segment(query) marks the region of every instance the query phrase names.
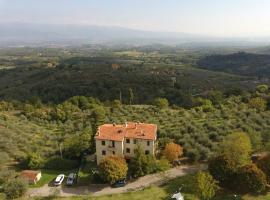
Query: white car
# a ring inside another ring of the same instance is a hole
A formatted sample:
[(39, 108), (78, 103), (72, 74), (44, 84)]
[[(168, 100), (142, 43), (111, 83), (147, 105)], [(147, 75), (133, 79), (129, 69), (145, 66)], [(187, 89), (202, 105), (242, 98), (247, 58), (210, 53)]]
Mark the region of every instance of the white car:
[(64, 174), (61, 174), (57, 176), (54, 182), (54, 185), (57, 186), (61, 185), (64, 180), (65, 176)]

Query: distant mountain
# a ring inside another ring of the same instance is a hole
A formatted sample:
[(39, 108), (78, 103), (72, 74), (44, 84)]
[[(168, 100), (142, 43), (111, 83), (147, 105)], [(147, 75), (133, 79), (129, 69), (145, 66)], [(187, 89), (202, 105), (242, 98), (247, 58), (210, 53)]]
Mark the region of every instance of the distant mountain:
[(89, 43), (107, 43), (116, 44), (123, 43), (135, 45), (144, 45), (156, 43), (174, 45), (186, 45), (186, 47), (200, 47), (211, 46), (216, 47), (231, 46), (235, 47), (254, 46), (258, 45), (260, 46), (265, 45), (268, 41), (270, 45), (270, 39), (264, 38), (253, 39), (247, 38), (231, 38), (213, 37), (186, 33), (166, 32), (160, 32), (146, 31), (117, 27), (104, 26), (86, 25), (43, 24), (25, 23), (0, 23), (0, 46), (37, 45), (79, 45)]
[(55, 43), (53, 42), (59, 43), (63, 42), (72, 43), (77, 43), (94, 42), (98, 43), (105, 42), (116, 42), (114, 41), (131, 42), (141, 41), (143, 42), (147, 41), (152, 42), (188, 42), (205, 39), (205, 37), (190, 34), (182, 33), (175, 33), (157, 32), (143, 31), (124, 28), (116, 27), (94, 26), (70, 25), (63, 25), (41, 24), (19, 23), (10, 23), (8, 24), (0, 24), (0, 42), (3, 43), (37, 43), (48, 42)]

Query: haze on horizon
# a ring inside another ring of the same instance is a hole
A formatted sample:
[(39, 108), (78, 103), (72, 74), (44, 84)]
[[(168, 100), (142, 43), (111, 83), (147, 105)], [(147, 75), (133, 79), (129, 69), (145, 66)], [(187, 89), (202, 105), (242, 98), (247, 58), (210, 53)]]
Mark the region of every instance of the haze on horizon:
[(17, 22), (47, 24), (64, 24), (87, 25), (116, 26), (151, 31), (180, 32), (223, 37), (265, 37), (270, 36), (270, 28), (269, 24), (270, 14), (269, 10), (270, 4), (270, 0), (187, 0), (94, 0), (48, 0), (44, 1), (30, 0), (0, 0), (0, 23), (10, 23)]

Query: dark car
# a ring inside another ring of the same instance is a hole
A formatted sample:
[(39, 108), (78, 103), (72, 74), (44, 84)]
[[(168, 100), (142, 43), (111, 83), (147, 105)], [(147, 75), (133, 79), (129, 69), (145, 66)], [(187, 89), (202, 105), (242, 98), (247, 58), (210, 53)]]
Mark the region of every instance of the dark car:
[(174, 160), (173, 163), (174, 166), (180, 166), (182, 164), (180, 160)]
[(123, 179), (116, 181), (112, 186), (116, 188), (119, 187), (124, 187), (126, 184), (126, 179)]
[(69, 174), (69, 175), (67, 179), (66, 184), (67, 186), (71, 186), (75, 184), (77, 180), (77, 174), (76, 173), (73, 173)]

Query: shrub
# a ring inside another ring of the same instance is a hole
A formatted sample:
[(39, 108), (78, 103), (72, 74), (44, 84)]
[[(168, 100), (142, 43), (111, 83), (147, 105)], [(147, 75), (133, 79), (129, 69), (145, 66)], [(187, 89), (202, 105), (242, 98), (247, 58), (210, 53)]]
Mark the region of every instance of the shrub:
[(260, 93), (267, 93), (269, 89), (268, 85), (258, 85), (256, 88), (256, 90)]
[(53, 157), (49, 159), (48, 159), (45, 164), (44, 167), (45, 169), (62, 170), (69, 170), (77, 168), (79, 165), (79, 161), (75, 160), (61, 159), (63, 158), (57, 157)]
[(264, 191), (265, 191), (267, 183), (266, 177), (265, 175), (256, 165), (252, 164), (248, 164), (240, 168), (239, 169), (237, 173), (237, 184), (239, 191), (244, 192), (260, 193)]
[(157, 171), (157, 163), (155, 157), (151, 155), (147, 155), (146, 157), (146, 161), (145, 170), (144, 169), (145, 174), (149, 174), (153, 173)]
[(218, 188), (217, 182), (209, 173), (205, 172), (199, 172), (197, 175), (197, 184), (196, 182), (197, 193), (201, 200), (210, 200), (214, 197), (216, 192)]
[(12, 179), (7, 182), (3, 185), (3, 191), (7, 198), (9, 199), (13, 199), (18, 198), (22, 196), (26, 193), (28, 186), (27, 182), (25, 180), (21, 179), (17, 178), (19, 179)]
[(135, 150), (135, 154), (134, 158), (132, 158), (129, 165), (129, 169), (132, 176), (136, 178), (142, 176), (144, 176), (147, 172), (147, 157), (142, 150), (140, 146), (138, 146)]
[(262, 111), (266, 110), (267, 106), (267, 101), (260, 97), (258, 97), (250, 99), (249, 104), (248, 104), (250, 108), (253, 108), (257, 110), (258, 111)]
[(33, 153), (29, 155), (28, 160), (28, 167), (31, 169), (40, 169), (44, 167), (45, 162), (44, 158), (42, 158), (39, 154), (35, 153)]
[(169, 161), (167, 159), (163, 158), (162, 159), (157, 161), (156, 165), (157, 169), (157, 171), (165, 171), (169, 169), (170, 169), (171, 166)]
[(167, 99), (165, 98), (156, 98), (154, 101), (153, 105), (154, 105), (160, 108), (167, 108), (169, 105), (169, 103)]
[(173, 161), (178, 159), (183, 153), (183, 148), (179, 145), (174, 143), (170, 143), (165, 146), (164, 154), (165, 158), (171, 162), (173, 162)]
[(99, 172), (102, 179), (107, 182), (112, 183), (116, 182), (117, 180), (122, 179), (126, 177), (128, 168), (126, 162), (123, 158), (116, 156), (108, 156), (104, 158), (99, 165)]
[(235, 161), (228, 156), (226, 155), (221, 155), (210, 159), (208, 167), (210, 174), (218, 181), (222, 184), (228, 186), (233, 186), (234, 184), (234, 180), (237, 168)]
[(260, 169), (264, 172), (267, 178), (268, 183), (270, 183), (270, 155), (266, 155), (268, 156), (265, 156), (259, 159), (256, 163), (256, 164), (258, 167)]
[(7, 182), (12, 179), (14, 179), (16, 175), (15, 171), (6, 169), (7, 168), (5, 168), (1, 170), (0, 173), (0, 185), (1, 185)]

